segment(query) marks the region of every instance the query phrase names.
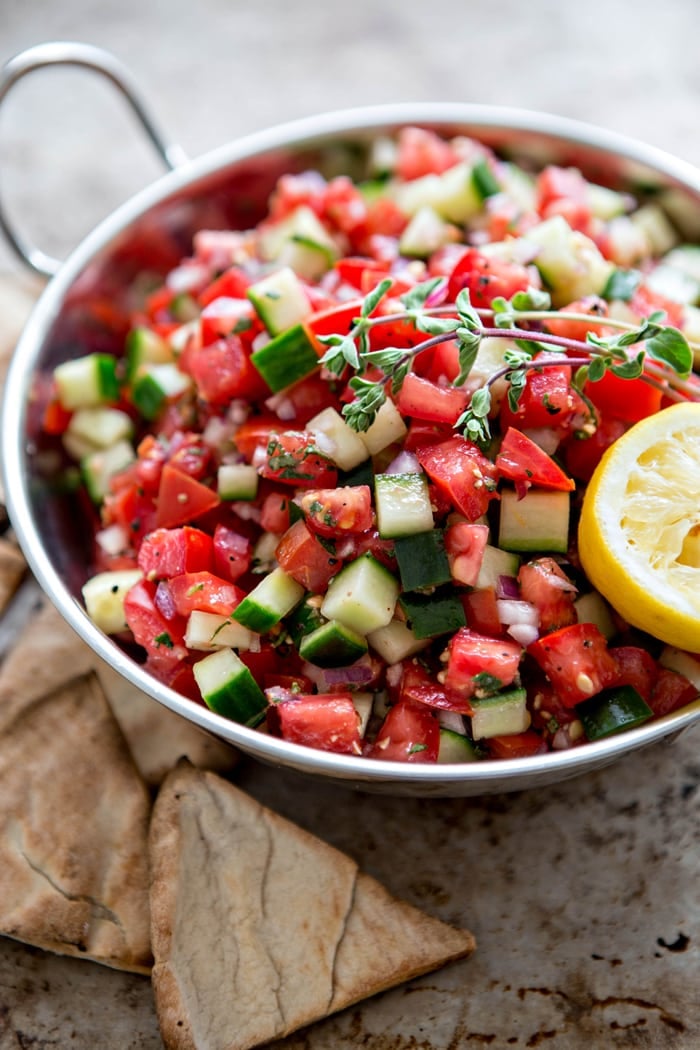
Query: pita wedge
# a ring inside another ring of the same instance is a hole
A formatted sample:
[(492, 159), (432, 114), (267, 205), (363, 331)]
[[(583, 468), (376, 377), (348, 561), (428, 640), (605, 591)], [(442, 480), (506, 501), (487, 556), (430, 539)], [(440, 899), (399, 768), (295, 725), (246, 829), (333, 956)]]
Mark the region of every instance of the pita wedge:
[(27, 567), (23, 555), (17, 547), (4, 538), (0, 538), (0, 614), (5, 610), (25, 574)]
[(152, 976), (159, 1022), (166, 1045), (177, 1050), (241, 1050), (283, 1036), (348, 1005), (466, 955), (474, 949), (473, 935), (445, 924), (396, 899), (348, 857), (263, 806), (221, 778), (182, 763), (165, 780), (155, 804), (150, 833), (151, 887), (151, 936), (155, 962)]
[[(128, 743), (137, 767), (148, 784), (157, 785), (181, 757), (185, 756), (196, 765), (212, 769), (229, 770), (235, 763), (238, 753), (226, 744), (208, 735), (175, 713), (160, 705), (111, 669), (79, 638), (53, 606), (48, 602), (34, 617), (17, 639), (0, 670), (0, 731), (6, 719), (13, 717), (13, 712), (74, 676), (95, 670)], [(36, 661), (37, 639), (41, 639), (41, 661)]]
[(87, 958), (116, 968), (146, 973), (150, 970), (147, 845), (150, 798), (94, 674), (73, 681), (27, 707), (0, 734), (0, 933), (57, 953)]

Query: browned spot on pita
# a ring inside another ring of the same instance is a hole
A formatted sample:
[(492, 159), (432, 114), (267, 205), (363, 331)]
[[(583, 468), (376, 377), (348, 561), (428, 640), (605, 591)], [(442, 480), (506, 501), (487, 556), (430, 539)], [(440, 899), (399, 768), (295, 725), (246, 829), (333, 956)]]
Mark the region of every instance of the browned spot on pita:
[(150, 966), (147, 848), (150, 799), (95, 675), (76, 679), (22, 709), (0, 732), (0, 933), (53, 952), (87, 958), (120, 969), (148, 973)]
[(361, 872), (350, 858), (266, 808), (219, 777), (182, 763), (164, 782), (155, 805), (150, 834), (152, 942), (155, 962), (153, 980), (159, 1022), (167, 1046), (181, 1050), (216, 1046), (220, 1050), (240, 1050), (278, 1038), (353, 1003), (469, 954), (474, 948), (473, 936), (439, 921), (392, 897), (378, 882)]
[(27, 566), (21, 551), (13, 544), (4, 538), (0, 538), (0, 615), (5, 610), (25, 574)]

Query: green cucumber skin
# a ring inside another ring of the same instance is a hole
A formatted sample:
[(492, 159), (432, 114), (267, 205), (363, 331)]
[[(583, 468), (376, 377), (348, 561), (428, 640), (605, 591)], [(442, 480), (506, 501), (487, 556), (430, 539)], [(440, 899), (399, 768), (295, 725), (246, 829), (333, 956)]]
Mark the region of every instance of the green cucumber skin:
[(637, 727), (653, 717), (653, 712), (637, 691), (631, 686), (623, 685), (605, 690), (576, 706), (576, 712), (583, 725), (586, 736), (589, 741), (595, 741)]
[(272, 392), (277, 393), (313, 372), (319, 365), (319, 357), (303, 326), (299, 324), (276, 336), (269, 342), (251, 355), (251, 361)]
[(299, 655), (308, 662), (323, 668), (344, 667), (354, 662), (367, 652), (368, 644), (365, 638), (336, 621), (329, 621), (303, 637), (299, 646)]
[(417, 639), (426, 639), (457, 631), (461, 627), (466, 626), (466, 616), (459, 596), (449, 586), (443, 590), (437, 590), (431, 594), (407, 593), (400, 596), (399, 601), (414, 634)]
[(421, 588), (432, 587), (449, 582), (452, 578), (444, 542), (444, 529), (434, 529), (427, 532), (417, 533), (410, 536), (396, 538), (394, 544), (402, 585), (405, 591), (417, 590)]

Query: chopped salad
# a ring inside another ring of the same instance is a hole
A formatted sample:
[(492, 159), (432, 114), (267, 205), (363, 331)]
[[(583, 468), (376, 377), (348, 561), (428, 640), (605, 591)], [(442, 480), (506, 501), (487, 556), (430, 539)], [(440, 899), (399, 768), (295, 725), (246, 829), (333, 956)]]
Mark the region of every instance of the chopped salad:
[(586, 579), (577, 554), (576, 527), (585, 488), (604, 451), (636, 422), (675, 400), (699, 400), (690, 348), (700, 337), (700, 248), (684, 243), (660, 206), (590, 182), (576, 169), (551, 166), (531, 173), (466, 137), (444, 140), (427, 129), (405, 128), (392, 140), (377, 141), (365, 181), (310, 172), (280, 178), (263, 221), (250, 230), (201, 230), (187, 256), (136, 309), (122, 358), (96, 351), (55, 368), (42, 424), (75, 463), (95, 517), (94, 572), (83, 589), (87, 612), (99, 627), (130, 645), (157, 679), (229, 719), (302, 745), (371, 759), (429, 763), (508, 759), (575, 747), (661, 716), (695, 699), (700, 689), (700, 658), (629, 627)]

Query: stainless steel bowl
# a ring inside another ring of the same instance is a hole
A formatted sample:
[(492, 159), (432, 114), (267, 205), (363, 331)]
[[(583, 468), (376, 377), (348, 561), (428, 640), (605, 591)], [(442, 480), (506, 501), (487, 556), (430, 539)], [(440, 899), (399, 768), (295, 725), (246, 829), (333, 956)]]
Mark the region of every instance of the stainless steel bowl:
[(61, 362), (96, 347), (119, 352), (121, 335), (108, 326), (96, 326), (94, 303), (107, 301), (115, 313), (129, 311), (131, 284), (145, 269), (162, 275), (190, 249), (192, 233), (199, 228), (246, 228), (262, 218), (269, 193), (281, 173), (317, 169), (327, 175), (359, 171), (373, 139), (416, 123), (446, 135), (473, 135), (514, 160), (577, 166), (590, 178), (616, 187), (653, 193), (692, 239), (700, 236), (700, 171), (670, 155), (602, 129), (542, 113), (466, 104), (390, 105), (332, 113), (279, 126), (226, 145), (194, 161), (179, 163), (183, 155), (160, 134), (123, 70), (106, 54), (85, 46), (55, 44), (31, 50), (10, 63), (0, 88), (0, 101), (18, 77), (36, 67), (57, 62), (83, 65), (106, 74), (128, 97), (172, 171), (127, 202), (101, 223), (60, 266), (20, 240), (2, 212), (0, 223), (17, 251), (38, 271), (54, 274), (31, 316), (15, 352), (6, 385), (2, 415), (2, 460), (10, 516), (28, 561), (42, 587), (75, 631), (107, 662), (134, 685), (181, 716), (262, 761), (367, 790), (418, 796), (465, 796), (524, 789), (571, 778), (604, 765), (632, 751), (671, 736), (700, 720), (700, 702), (630, 732), (568, 751), (529, 758), (456, 765), (427, 765), (372, 761), (303, 748), (234, 724), (181, 696), (153, 678), (90, 622), (78, 598), (88, 572), (89, 526), (82, 522), (71, 497), (55, 489), (51, 458), (46, 456), (30, 396), (35, 382)]

